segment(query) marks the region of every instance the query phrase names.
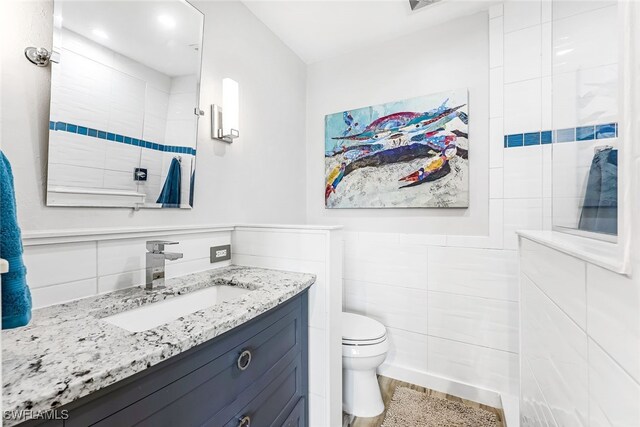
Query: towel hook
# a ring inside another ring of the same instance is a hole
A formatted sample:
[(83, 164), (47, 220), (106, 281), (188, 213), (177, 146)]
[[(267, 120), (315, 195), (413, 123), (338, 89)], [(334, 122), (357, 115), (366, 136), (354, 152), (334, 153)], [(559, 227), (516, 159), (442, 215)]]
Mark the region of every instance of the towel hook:
[(48, 65), (51, 59), (52, 53), (45, 48), (27, 47), (24, 51), (26, 58), (31, 62), (39, 67), (44, 67)]

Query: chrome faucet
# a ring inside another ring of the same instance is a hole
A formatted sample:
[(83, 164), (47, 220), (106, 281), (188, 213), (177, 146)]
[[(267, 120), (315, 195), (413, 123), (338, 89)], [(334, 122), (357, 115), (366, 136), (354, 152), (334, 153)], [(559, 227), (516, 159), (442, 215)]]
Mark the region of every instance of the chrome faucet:
[(165, 260), (176, 260), (183, 257), (183, 253), (176, 253), (164, 252), (165, 245), (169, 245), (178, 244), (178, 242), (157, 240), (146, 241), (147, 254), (146, 252), (146, 290), (150, 290), (164, 286), (165, 276)]

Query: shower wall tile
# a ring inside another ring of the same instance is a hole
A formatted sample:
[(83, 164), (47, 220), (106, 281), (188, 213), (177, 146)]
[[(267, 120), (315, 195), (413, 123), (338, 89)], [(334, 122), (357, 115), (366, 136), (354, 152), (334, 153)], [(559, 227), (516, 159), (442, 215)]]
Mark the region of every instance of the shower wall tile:
[(511, 32), (534, 26), (540, 24), (541, 20), (541, 4), (545, 1), (537, 0), (529, 0), (525, 1), (504, 1), (505, 34)]
[(640, 384), (629, 376), (597, 343), (589, 339), (589, 390), (590, 426), (594, 427), (605, 426), (636, 426), (640, 424)]
[(617, 274), (593, 265), (587, 265), (587, 321), (590, 337), (623, 367), (636, 382), (640, 383), (640, 289), (636, 280), (623, 275)]
[(538, 25), (532, 27), (509, 33), (504, 34), (504, 74), (505, 84), (542, 77), (541, 76), (541, 27)]
[(586, 328), (586, 267), (584, 262), (570, 256), (536, 243), (523, 239), (520, 248), (520, 258), (521, 272), (529, 278), (565, 312), (575, 322), (582, 328)]
[(510, 134), (537, 131), (541, 130), (542, 117), (541, 110), (542, 103), (541, 96), (541, 79), (538, 78), (509, 84), (505, 84), (504, 91), (504, 134)]
[(550, 409), (558, 425), (588, 425), (588, 369), (587, 334), (551, 300), (540, 289), (527, 275), (521, 275), (521, 314), (522, 322), (521, 351), (529, 365), (542, 393), (550, 404)]
[[(611, 6), (571, 16), (564, 19), (555, 20), (553, 26), (553, 53), (555, 58), (553, 70), (554, 74), (580, 70), (610, 64), (617, 63), (618, 59), (617, 40), (617, 6)], [(594, 31), (595, 27), (599, 31)]]

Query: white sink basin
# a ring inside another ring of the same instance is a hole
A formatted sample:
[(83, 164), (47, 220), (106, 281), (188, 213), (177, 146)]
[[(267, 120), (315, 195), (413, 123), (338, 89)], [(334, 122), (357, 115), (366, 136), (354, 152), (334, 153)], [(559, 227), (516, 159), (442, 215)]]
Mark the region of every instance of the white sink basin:
[(103, 318), (102, 320), (131, 332), (139, 332), (154, 328), (208, 307), (235, 299), (251, 291), (250, 290), (233, 286), (217, 285), (158, 302), (146, 305)]

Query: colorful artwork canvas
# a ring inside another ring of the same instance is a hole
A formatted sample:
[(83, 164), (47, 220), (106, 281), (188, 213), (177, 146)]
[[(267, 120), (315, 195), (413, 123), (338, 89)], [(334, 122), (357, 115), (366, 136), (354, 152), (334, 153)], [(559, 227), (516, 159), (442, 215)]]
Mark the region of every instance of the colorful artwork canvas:
[(466, 90), (456, 90), (332, 114), (325, 117), (325, 208), (468, 208), (469, 198), (469, 174), (468, 95)]

